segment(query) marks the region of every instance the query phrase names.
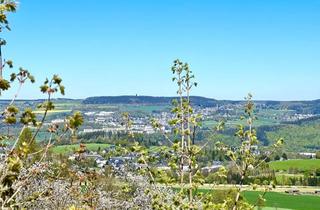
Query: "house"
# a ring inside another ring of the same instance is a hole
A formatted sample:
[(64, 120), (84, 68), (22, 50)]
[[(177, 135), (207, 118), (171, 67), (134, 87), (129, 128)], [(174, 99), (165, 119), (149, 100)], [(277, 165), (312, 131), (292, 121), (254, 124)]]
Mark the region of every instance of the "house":
[(121, 157), (111, 157), (107, 162), (107, 164), (111, 166), (115, 169), (118, 169), (124, 166), (126, 162), (125, 158)]
[(95, 160), (95, 162), (97, 165), (97, 167), (102, 168), (106, 165), (107, 165), (107, 163), (108, 161), (101, 157), (97, 157)]
[(211, 165), (213, 166), (208, 166), (201, 168), (202, 173), (203, 173), (207, 174), (216, 172), (223, 166), (221, 165)]
[(299, 152), (299, 155), (309, 158), (316, 158), (316, 153), (305, 152), (301, 152), (300, 154)]
[(258, 145), (252, 145), (251, 147), (251, 151), (253, 154), (258, 156), (259, 154), (260, 156), (260, 151), (258, 147)]
[[(98, 166), (96, 167), (102, 168), (106, 165), (108, 161), (104, 159), (101, 155), (93, 153), (85, 153), (82, 158), (94, 158), (95, 160), (95, 164)], [(73, 154), (68, 157), (68, 160), (72, 161), (79, 160), (80, 157), (79, 154)]]
[(222, 163), (219, 161), (213, 161), (212, 165), (210, 166), (208, 166), (201, 168), (202, 173), (203, 173), (207, 174), (216, 172), (222, 167), (223, 167)]

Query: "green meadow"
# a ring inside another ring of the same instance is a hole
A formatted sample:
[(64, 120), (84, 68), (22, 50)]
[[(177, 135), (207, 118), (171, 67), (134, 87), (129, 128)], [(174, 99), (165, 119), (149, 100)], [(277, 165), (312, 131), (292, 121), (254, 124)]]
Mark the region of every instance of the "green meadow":
[(295, 160), (278, 161), (274, 161), (269, 163), (270, 167), (275, 170), (278, 171), (286, 171), (291, 168), (295, 168), (301, 171), (305, 171), (312, 170), (320, 168), (320, 159), (293, 159)]
[[(52, 152), (58, 154), (66, 154), (75, 151), (79, 148), (80, 144), (74, 144), (70, 145), (60, 145), (56, 146), (51, 149)], [(91, 143), (87, 143), (89, 144), (85, 144), (88, 150), (89, 149), (91, 151), (97, 151), (99, 148), (102, 149), (106, 148), (110, 146), (109, 144), (105, 144)]]
[[(266, 201), (264, 205), (269, 208), (263, 208), (263, 210), (268, 210), (280, 208), (284, 209), (301, 210), (319, 210), (320, 208), (320, 196), (306, 195), (291, 195), (283, 193), (273, 192), (268, 192), (265, 196)], [(258, 197), (261, 192), (251, 191), (245, 191), (247, 192), (243, 192), (243, 195), (247, 201), (253, 204), (255, 203)]]
[[(320, 204), (320, 196), (312, 195), (295, 195), (278, 192), (268, 192), (265, 196), (266, 201), (264, 202), (263, 206), (255, 208), (257, 209), (268, 210), (278, 209), (276, 210), (319, 210)], [(257, 191), (244, 191), (243, 193), (242, 191), (242, 196), (251, 204), (255, 205), (260, 194), (263, 194), (263, 192)], [(208, 192), (212, 190), (208, 189), (200, 189), (199, 191), (204, 192)]]

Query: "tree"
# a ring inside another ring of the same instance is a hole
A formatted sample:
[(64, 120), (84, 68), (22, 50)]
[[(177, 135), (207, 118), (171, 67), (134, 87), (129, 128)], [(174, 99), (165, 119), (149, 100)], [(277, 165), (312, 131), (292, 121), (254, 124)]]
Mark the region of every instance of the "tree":
[(320, 159), (320, 151), (317, 151), (316, 154), (316, 159)]
[(285, 160), (289, 159), (288, 158), (286, 153), (283, 153), (281, 157)]
[[(250, 205), (242, 199), (241, 193), (243, 184), (253, 170), (257, 169), (263, 165), (268, 157), (261, 159), (253, 152), (253, 148), (259, 143), (256, 136), (256, 132), (253, 127), (253, 123), (255, 119), (254, 112), (254, 105), (249, 94), (247, 98), (247, 102), (245, 106), (245, 116), (240, 119), (246, 119), (247, 126), (239, 125), (238, 129), (235, 135), (239, 138), (241, 143), (239, 148), (232, 148), (217, 141), (215, 145), (217, 149), (227, 155), (229, 159), (233, 162), (236, 173), (239, 178), (235, 192), (226, 197), (223, 203), (215, 203), (212, 194), (203, 195), (195, 193), (197, 189), (204, 181), (198, 163), (201, 152), (207, 147), (210, 140), (202, 145), (195, 145), (192, 140), (192, 126), (197, 126), (201, 117), (194, 114), (189, 98), (191, 87), (195, 87), (196, 83), (191, 81), (194, 77), (187, 63), (175, 60), (172, 69), (174, 75), (173, 79), (176, 83), (178, 87), (177, 92), (178, 96), (178, 100), (173, 101), (173, 106), (172, 111), (174, 118), (167, 123), (172, 127), (173, 139), (164, 134), (171, 145), (167, 150), (163, 149), (164, 156), (168, 157), (167, 161), (174, 175), (170, 177), (167, 173), (148, 166), (146, 171), (153, 183), (160, 179), (164, 183), (168, 184), (172, 182), (178, 184), (179, 192), (175, 194), (173, 200), (169, 201), (166, 195), (155, 192), (150, 192), (154, 209), (227, 209), (252, 209), (257, 205)], [(143, 149), (139, 145), (135, 145), (134, 151), (140, 151), (140, 163), (147, 164), (152, 160), (147, 150)], [(219, 179), (226, 178), (227, 172), (226, 168), (221, 167), (216, 174)], [(264, 199), (264, 195), (270, 190), (270, 186), (274, 186), (271, 181), (266, 187), (264, 192), (258, 199), (257, 204)], [(161, 132), (163, 127), (157, 120), (153, 120), (152, 124), (155, 129)], [(283, 139), (278, 139), (277, 143), (272, 146), (275, 151), (283, 142)], [(220, 131), (224, 125), (223, 120), (215, 127), (214, 131)]]
[[(32, 180), (40, 174), (49, 169), (48, 164), (42, 164), (47, 157), (48, 150), (52, 145), (52, 140), (55, 135), (58, 136), (57, 131), (59, 125), (49, 124), (47, 130), (50, 134), (50, 138), (46, 140), (47, 144), (43, 148), (39, 148), (36, 142), (36, 138), (44, 125), (48, 111), (55, 109), (52, 100), (53, 95), (59, 93), (63, 95), (65, 91), (62, 83), (62, 79), (57, 75), (45, 80), (43, 84), (40, 88), (40, 91), (47, 96), (46, 100), (37, 107), (45, 112), (39, 122), (32, 109), (28, 108), (21, 112), (15, 105), (15, 101), (18, 96), (21, 89), (28, 81), (34, 83), (35, 79), (28, 70), (21, 67), (15, 72), (13, 71), (14, 67), (12, 61), (3, 59), (1, 47), (7, 43), (4, 39), (0, 39), (0, 93), (9, 89), (16, 81), (18, 84), (18, 89), (2, 113), (3, 122), (9, 127), (14, 126), (21, 128), (20, 132), (15, 136), (7, 134), (0, 134), (0, 141), (1, 145), (6, 145), (8, 149), (4, 159), (0, 161), (0, 203), (1, 209), (20, 209), (24, 203), (29, 202), (30, 197), (24, 195), (31, 188), (36, 186), (31, 184)], [(16, 11), (17, 3), (13, 0), (0, 0), (0, 33), (5, 29), (10, 30), (9, 23), (7, 19), (7, 14)], [(63, 135), (70, 131), (74, 133), (83, 122), (81, 114), (77, 113), (67, 119), (63, 131)], [(33, 202), (38, 199), (48, 192), (49, 188), (46, 188), (45, 191), (39, 189), (31, 194)], [(5, 66), (9, 68), (12, 72), (9, 79), (4, 77)], [(35, 157), (35, 155), (39, 155), (40, 157), (35, 164), (29, 160)], [(29, 127), (32, 127), (36, 130), (32, 133)], [(7, 142), (13, 142), (8, 145)], [(20, 198), (19, 202), (15, 201)]]
[(277, 154), (274, 159), (276, 161), (280, 160), (280, 156)]
[[(235, 210), (240, 209), (252, 209), (263, 199), (267, 192), (275, 186), (273, 182), (270, 182), (269, 186), (265, 186), (264, 192), (259, 196), (258, 201), (255, 205), (249, 205), (241, 202), (241, 193), (243, 189), (244, 182), (253, 171), (264, 165), (268, 156), (262, 160), (258, 158), (256, 154), (252, 150), (252, 148), (256, 147), (259, 143), (254, 125), (256, 118), (254, 110), (255, 106), (252, 100), (252, 95), (249, 93), (247, 97), (245, 97), (246, 103), (244, 107), (244, 114), (240, 118), (241, 120), (245, 120), (246, 124), (245, 125), (241, 124), (239, 125), (235, 135), (240, 141), (240, 145), (237, 149), (233, 149), (225, 145), (218, 141), (218, 146), (224, 151), (225, 151), (235, 166), (240, 177), (237, 184), (237, 193), (233, 204), (231, 209)], [(280, 137), (272, 147), (271, 153), (275, 152), (283, 143), (283, 139)], [(255, 190), (255, 185), (253, 187)]]

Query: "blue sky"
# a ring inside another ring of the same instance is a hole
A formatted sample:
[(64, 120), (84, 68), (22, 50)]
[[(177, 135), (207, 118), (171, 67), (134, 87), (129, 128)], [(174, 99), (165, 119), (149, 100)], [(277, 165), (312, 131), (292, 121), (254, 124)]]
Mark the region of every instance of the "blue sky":
[[(66, 88), (66, 97), (75, 98), (84, 98), (90, 96), (136, 94), (141, 95), (168, 96), (175, 95), (175, 87), (171, 80), (170, 67), (174, 59), (179, 58), (189, 63), (196, 76), (199, 85), (192, 94), (221, 99), (241, 99), (249, 92), (253, 93), (256, 99), (293, 100), (307, 100), (320, 98), (320, 1), (270, 0), (266, 1), (196, 0), (62, 0), (49, 1), (33, 0), (20, 0), (18, 12), (10, 17), (12, 31), (0, 34), (9, 42), (4, 50), (5, 57), (13, 59), (17, 67), (22, 66), (30, 70), (35, 76), (38, 83), (34, 85), (28, 85), (22, 90), (20, 98), (42, 98), (37, 88), (45, 77), (57, 73), (63, 77)], [(8, 98), (15, 93), (10, 91), (2, 96)]]

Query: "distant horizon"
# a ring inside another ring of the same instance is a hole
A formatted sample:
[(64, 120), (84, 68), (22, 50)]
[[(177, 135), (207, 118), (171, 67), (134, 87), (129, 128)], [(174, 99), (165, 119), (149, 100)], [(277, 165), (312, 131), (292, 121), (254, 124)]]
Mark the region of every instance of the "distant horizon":
[[(158, 95), (160, 96), (154, 95), (101, 95), (99, 96), (89, 96), (84, 98), (80, 98), (60, 97), (53, 97), (52, 100), (84, 100), (88, 98), (97, 97), (156, 97), (175, 98), (180, 96), (174, 96)], [(316, 101), (320, 100), (320, 98), (313, 99), (307, 100), (298, 100), (300, 99), (292, 100), (284, 100), (264, 99), (255, 99), (253, 96), (253, 101), (270, 101), (283, 102), (308, 101)], [(191, 95), (191, 97), (200, 97), (208, 99), (211, 99), (219, 101), (245, 101), (244, 97), (241, 99), (229, 99), (225, 98), (221, 99), (204, 96), (198, 95)], [(18, 98), (14, 101), (31, 101), (42, 100), (46, 100), (46, 98), (32, 98), (34, 99), (26, 98)], [(0, 98), (0, 101), (9, 101), (13, 99), (7, 98)]]

